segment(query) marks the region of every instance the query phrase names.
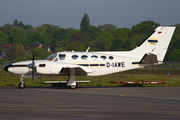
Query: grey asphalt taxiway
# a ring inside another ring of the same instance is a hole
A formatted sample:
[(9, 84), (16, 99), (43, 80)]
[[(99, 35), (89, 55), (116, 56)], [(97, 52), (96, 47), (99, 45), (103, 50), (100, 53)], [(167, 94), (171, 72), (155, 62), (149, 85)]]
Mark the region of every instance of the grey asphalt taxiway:
[(76, 89), (70, 89), (64, 86), (62, 87), (28, 87), (24, 89), (19, 89), (15, 87), (0, 87), (0, 120), (17, 119), (36, 120), (52, 120), (50, 119), (57, 120), (61, 119), (64, 120), (93, 120), (100, 119), (104, 120), (123, 119), (180, 119), (180, 87), (80, 87)]

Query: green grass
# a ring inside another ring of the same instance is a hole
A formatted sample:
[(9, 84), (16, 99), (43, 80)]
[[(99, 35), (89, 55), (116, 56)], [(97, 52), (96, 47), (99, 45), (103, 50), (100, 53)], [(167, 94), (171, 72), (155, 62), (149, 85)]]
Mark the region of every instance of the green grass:
[[(153, 67), (149, 68), (139, 69), (127, 71), (113, 74), (102, 76), (91, 77), (89, 76), (76, 76), (76, 80), (79, 81), (85, 80), (90, 80), (90, 83), (79, 83), (78, 86), (148, 86), (144, 84), (142, 85), (125, 85), (114, 83), (108, 83), (111, 81), (130, 81), (139, 82), (143, 80), (146, 81), (166, 82), (166, 84), (148, 85), (151, 86), (180, 86), (180, 68), (156, 68)], [(1, 66), (0, 69), (0, 86), (16, 86), (18, 85), (20, 81), (20, 77), (11, 73), (5, 72)], [(51, 86), (51, 84), (38, 84), (39, 82), (48, 81), (51, 79), (45, 75), (40, 81), (39, 79), (35, 78), (33, 82), (31, 78), (24, 78), (24, 83), (25, 81), (26, 86), (35, 86), (33, 87), (39, 86), (43, 87), (44, 86)], [(52, 76), (52, 79), (60, 81), (58, 80), (66, 81), (68, 78), (68, 76), (62, 76), (56, 75), (58, 76)], [(168, 75), (168, 72), (170, 72), (170, 75)]]

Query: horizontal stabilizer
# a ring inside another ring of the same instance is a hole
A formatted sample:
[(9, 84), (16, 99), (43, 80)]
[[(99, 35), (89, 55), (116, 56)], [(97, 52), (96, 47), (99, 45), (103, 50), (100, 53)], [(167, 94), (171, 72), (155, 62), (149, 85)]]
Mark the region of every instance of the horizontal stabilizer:
[(132, 62), (132, 64), (153, 64), (158, 63), (157, 56), (158, 55), (152, 54), (145, 54), (141, 60), (139, 61), (141, 62)]

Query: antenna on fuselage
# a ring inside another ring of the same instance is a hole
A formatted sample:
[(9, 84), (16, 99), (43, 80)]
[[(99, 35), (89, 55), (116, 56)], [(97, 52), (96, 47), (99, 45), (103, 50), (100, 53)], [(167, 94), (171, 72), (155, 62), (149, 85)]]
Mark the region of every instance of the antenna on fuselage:
[(87, 53), (89, 51), (90, 47), (88, 47), (86, 51)]

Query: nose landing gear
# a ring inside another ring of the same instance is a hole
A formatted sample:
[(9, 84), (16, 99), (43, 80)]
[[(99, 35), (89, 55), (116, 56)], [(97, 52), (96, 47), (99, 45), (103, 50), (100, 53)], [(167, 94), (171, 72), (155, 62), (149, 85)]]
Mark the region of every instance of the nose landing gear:
[(21, 81), (18, 85), (19, 88), (21, 89), (25, 88), (25, 85), (23, 81), (23, 78), (21, 76), (20, 81)]

